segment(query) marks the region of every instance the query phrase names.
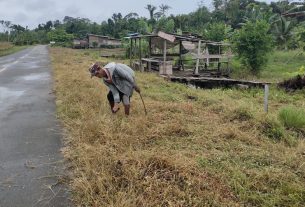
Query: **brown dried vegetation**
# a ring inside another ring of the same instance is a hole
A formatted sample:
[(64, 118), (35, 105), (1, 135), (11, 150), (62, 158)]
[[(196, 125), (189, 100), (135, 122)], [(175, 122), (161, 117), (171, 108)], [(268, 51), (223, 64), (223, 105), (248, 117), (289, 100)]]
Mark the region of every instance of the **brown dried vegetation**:
[[(58, 112), (66, 129), (66, 147), (64, 151), (66, 158), (71, 161), (73, 173), (71, 183), (76, 206), (145, 206), (149, 207), (162, 206), (184, 207), (199, 206), (302, 206), (305, 201), (305, 140), (297, 140), (297, 144), (293, 148), (280, 140), (269, 139), (269, 135), (277, 125), (267, 122), (260, 106), (260, 94), (249, 95), (247, 91), (240, 92), (236, 90), (195, 90), (179, 84), (170, 83), (153, 74), (137, 73), (138, 84), (142, 89), (144, 99), (149, 113), (146, 117), (138, 94), (133, 95), (131, 117), (125, 118), (122, 110), (116, 115), (111, 114), (106, 98), (107, 89), (98, 79), (90, 79), (87, 69), (91, 63), (98, 60), (80, 50), (74, 51), (69, 49), (51, 48), (52, 62), (54, 70)], [(270, 97), (276, 104), (270, 108), (271, 114), (277, 111), (280, 104), (276, 97)], [(305, 105), (303, 98), (293, 102), (300, 106)], [(281, 138), (291, 132), (282, 131)], [(98, 58), (102, 63), (108, 60)]]

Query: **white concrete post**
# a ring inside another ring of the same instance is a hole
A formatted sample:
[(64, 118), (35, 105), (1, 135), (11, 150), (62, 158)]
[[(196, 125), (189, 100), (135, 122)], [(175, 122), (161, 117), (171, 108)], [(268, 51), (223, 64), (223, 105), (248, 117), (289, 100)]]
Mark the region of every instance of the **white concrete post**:
[(163, 54), (164, 52), (163, 56), (164, 54), (163, 61), (163, 71), (161, 72), (165, 73), (166, 69), (166, 54), (167, 56), (166, 52), (167, 54), (166, 48), (167, 50), (167, 43), (165, 39), (164, 41), (164, 45)]
[(265, 88), (264, 93), (265, 91), (264, 96), (264, 109), (267, 114), (268, 112), (268, 103), (269, 89), (269, 85), (267, 84), (265, 84), (264, 90)]
[(195, 75), (198, 75), (199, 71), (199, 62), (200, 58), (199, 60), (200, 56), (201, 44), (201, 40), (199, 40), (198, 44), (197, 59), (196, 64)]

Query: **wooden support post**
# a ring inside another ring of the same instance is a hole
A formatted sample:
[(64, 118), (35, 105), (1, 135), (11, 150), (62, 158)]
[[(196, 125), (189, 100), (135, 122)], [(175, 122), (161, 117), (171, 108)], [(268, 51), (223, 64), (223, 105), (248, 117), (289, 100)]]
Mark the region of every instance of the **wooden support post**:
[(163, 69), (165, 72), (166, 68), (166, 58), (167, 46), (167, 42), (168, 41), (164, 40), (164, 43), (163, 54), (164, 52), (163, 56), (164, 54), (163, 59)]
[[(151, 58), (152, 50), (151, 52), (152, 48), (152, 41), (150, 36), (149, 38), (149, 47), (148, 54), (148, 58)], [(148, 70), (150, 73), (151, 69), (151, 63), (149, 60), (147, 63)]]
[(130, 49), (129, 53), (130, 57), (130, 67), (132, 67), (132, 59), (133, 45), (133, 41), (131, 37), (130, 42)]
[(179, 41), (179, 70), (180, 70), (182, 66), (183, 69), (184, 70), (183, 64), (182, 61), (182, 41)]
[(138, 60), (138, 49), (137, 38), (133, 39), (135, 40), (134, 43), (134, 62), (135, 68), (136, 70), (140, 69), (139, 66), (137, 58)]
[(138, 50), (137, 45), (137, 38), (135, 38), (135, 42), (134, 43), (135, 47), (134, 47), (135, 49), (134, 54), (136, 59), (137, 53), (137, 48)]
[(151, 46), (152, 48), (151, 41), (152, 43), (151, 38), (150, 36), (149, 38), (149, 47), (148, 54), (148, 58), (150, 58), (152, 53), (151, 50), (152, 50)]
[(268, 103), (269, 89), (269, 85), (267, 84), (265, 84), (265, 86), (264, 90), (265, 88), (264, 92), (265, 90), (264, 97), (264, 109), (267, 114), (268, 112)]
[(142, 47), (141, 43), (141, 41), (142, 43), (141, 38), (139, 38), (139, 57), (140, 71), (143, 72), (144, 72), (144, 67), (142, 65), (142, 52), (141, 47), (142, 49), (141, 45)]
[(199, 64), (200, 56), (201, 44), (201, 40), (199, 40), (198, 45), (197, 55), (196, 68), (194, 74), (197, 75), (199, 74)]
[[(220, 72), (220, 58), (218, 58), (217, 63), (218, 61), (217, 66), (218, 72)], [(218, 49), (219, 55), (221, 55), (221, 48), (219, 44)]]

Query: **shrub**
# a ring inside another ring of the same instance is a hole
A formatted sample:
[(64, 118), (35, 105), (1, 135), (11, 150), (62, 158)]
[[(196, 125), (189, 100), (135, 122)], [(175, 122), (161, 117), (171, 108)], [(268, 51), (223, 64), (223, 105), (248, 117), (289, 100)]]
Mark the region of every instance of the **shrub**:
[(241, 29), (234, 34), (233, 38), (235, 49), (239, 56), (245, 66), (249, 67), (251, 72), (257, 76), (262, 68), (267, 62), (268, 58), (268, 54), (272, 49), (272, 36), (268, 33), (270, 25), (266, 21), (262, 20), (258, 20), (254, 22), (249, 21), (245, 23)]
[(279, 110), (279, 118), (284, 125), (285, 127), (289, 128), (300, 129), (305, 128), (305, 111), (302, 109), (298, 109), (294, 107), (290, 106), (289, 107), (285, 107)]
[(221, 22), (219, 23), (212, 23), (208, 25), (204, 32), (204, 37), (209, 40), (219, 42), (226, 40), (232, 33), (232, 29), (231, 26), (227, 26), (227, 25)]

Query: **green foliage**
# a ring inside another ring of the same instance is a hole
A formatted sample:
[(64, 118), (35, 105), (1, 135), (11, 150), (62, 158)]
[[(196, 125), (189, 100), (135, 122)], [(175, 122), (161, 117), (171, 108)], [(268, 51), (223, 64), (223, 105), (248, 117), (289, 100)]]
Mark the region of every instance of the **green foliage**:
[[(144, 39), (142, 39), (141, 44), (141, 49), (142, 57), (145, 57), (148, 53), (149, 51), (148, 50), (149, 42)], [(125, 56), (126, 58), (130, 58), (130, 49), (131, 45), (130, 44), (130, 40), (123, 40), (122, 43), (124, 49), (125, 47)], [(138, 52), (138, 47), (137, 50), (137, 56), (139, 51)]]
[(198, 32), (201, 32), (206, 24), (211, 21), (211, 14), (207, 8), (207, 7), (204, 6), (202, 4), (196, 11), (189, 14), (189, 24), (193, 31), (194, 30)]
[(236, 32), (233, 38), (235, 46), (236, 51), (241, 59), (243, 64), (249, 68), (252, 73), (257, 75), (265, 64), (267, 63), (268, 59), (268, 54), (272, 49), (272, 36), (268, 33), (269, 25), (266, 21), (262, 20), (257, 21), (253, 22), (248, 21), (248, 22), (244, 24), (242, 28)]
[(148, 33), (150, 29), (147, 22), (143, 19), (141, 19), (138, 21), (138, 25), (136, 30), (140, 33), (143, 34), (144, 34)]
[(93, 22), (86, 18), (77, 18), (65, 16), (62, 22), (58, 20), (50, 21), (50, 20), (43, 24), (39, 24), (37, 28), (32, 31), (19, 25), (13, 25), (10, 21), (0, 20), (0, 25), (4, 31), (0, 34), (0, 41), (12, 41), (19, 45), (39, 43), (44, 44), (48, 42), (48, 38), (47, 33), (55, 29), (60, 29), (76, 38), (81, 39), (85, 38), (88, 33), (108, 36), (120, 39), (131, 33), (138, 33), (143, 34), (155, 32), (159, 30), (172, 33), (176, 31), (187, 32), (198, 34), (202, 34), (208, 40), (221, 41), (230, 37), (231, 30), (240, 28), (244, 24), (250, 21), (254, 22), (264, 20), (271, 25), (269, 32), (273, 34), (277, 47), (283, 49), (288, 49), (305, 48), (304, 30), (304, 17), (300, 16), (289, 15), (284, 17), (282, 14), (287, 14), (297, 12), (304, 13), (305, 6), (296, 6), (293, 2), (285, 1), (273, 2), (269, 4), (260, 1), (248, 0), (212, 0), (215, 10), (211, 11), (205, 6), (204, 1), (200, 2), (196, 10), (188, 14), (171, 15), (167, 16), (168, 10), (172, 8), (165, 4), (157, 6), (149, 4), (144, 7), (149, 13), (149, 18), (141, 17), (136, 13), (131, 12), (124, 16), (119, 12), (114, 14), (105, 21), (100, 23)]
[(301, 76), (305, 75), (305, 68), (303, 65), (300, 67), (295, 71), (291, 72), (286, 72), (288, 78), (289, 77), (294, 77), (298, 76), (303, 77)]
[(36, 32), (27, 30), (21, 33), (15, 34), (13, 38), (10, 39), (12, 39), (14, 44), (17, 45), (31, 45), (37, 43), (44, 43), (45, 38), (41, 38), (40, 41), (38, 41), (41, 34)]
[(175, 28), (175, 23), (173, 19), (169, 19), (164, 16), (163, 17), (162, 16), (158, 22), (157, 21), (156, 30), (158, 31), (162, 31), (166, 32), (173, 33)]
[(297, 47), (305, 51), (305, 29), (304, 25), (300, 25), (300, 26), (294, 28), (293, 30), (294, 38), (294, 42), (296, 42)]
[(209, 40), (218, 42), (223, 41), (228, 38), (231, 33), (232, 29), (231, 27), (223, 23), (219, 22), (220, 23), (212, 23), (208, 25), (204, 32), (204, 37)]
[(279, 82), (277, 81), (282, 81), (288, 78), (291, 78), (299, 74), (302, 70), (303, 69), (301, 69), (304, 64), (304, 54), (302, 54), (302, 51), (298, 50), (290, 51), (280, 50), (276, 50), (271, 54), (267, 65), (265, 69), (261, 72), (261, 76), (264, 77), (265, 80)]
[(278, 47), (287, 50), (289, 41), (291, 39), (292, 35), (292, 31), (294, 27), (293, 22), (286, 19), (285, 17), (281, 16), (273, 23), (272, 28), (272, 32), (277, 42)]
[(305, 112), (303, 109), (299, 109), (291, 106), (287, 107), (285, 107), (280, 110), (278, 115), (279, 117), (279, 118), (284, 125), (285, 127), (289, 128), (300, 129), (304, 129), (305, 127)]
[(56, 44), (61, 43), (59, 44), (66, 43), (70, 43), (74, 37), (72, 34), (68, 34), (65, 30), (61, 29), (54, 29), (47, 33), (48, 39), (50, 41), (55, 41)]

